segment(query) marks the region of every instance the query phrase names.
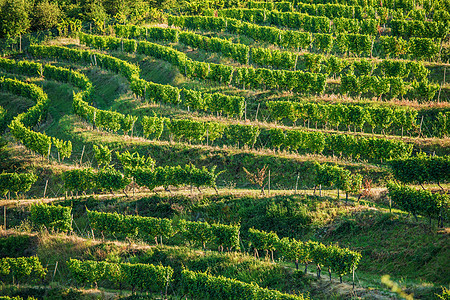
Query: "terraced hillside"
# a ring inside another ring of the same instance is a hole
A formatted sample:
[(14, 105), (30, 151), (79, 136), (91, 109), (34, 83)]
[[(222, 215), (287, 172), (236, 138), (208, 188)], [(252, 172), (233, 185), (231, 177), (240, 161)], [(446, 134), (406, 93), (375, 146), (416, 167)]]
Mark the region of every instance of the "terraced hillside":
[[(381, 2), (338, 1), (330, 3), (307, 1), (149, 3), (144, 1), (100, 1), (89, 3), (37, 2), (29, 19), (31, 28), (20, 32), (9, 17), (0, 26), (3, 56), (0, 60), (0, 195), (4, 213), (0, 245), (0, 295), (14, 299), (300, 299), (448, 299), (450, 279), (449, 247), (450, 109), (449, 53), (450, 7), (446, 1), (393, 1)], [(10, 16), (29, 9), (9, 0), (0, 4), (0, 15)], [(60, 10), (54, 24), (37, 13), (55, 14)], [(35, 31), (55, 27), (56, 31)]]

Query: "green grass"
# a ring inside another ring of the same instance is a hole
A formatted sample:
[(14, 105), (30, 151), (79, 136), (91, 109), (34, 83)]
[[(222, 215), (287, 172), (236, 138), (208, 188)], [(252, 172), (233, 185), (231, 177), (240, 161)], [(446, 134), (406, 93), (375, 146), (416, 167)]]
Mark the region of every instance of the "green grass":
[[(437, 229), (434, 224), (430, 227), (427, 220), (414, 221), (402, 212), (391, 214), (371, 207), (345, 203), (328, 198), (296, 195), (282, 195), (270, 197), (240, 196), (233, 194), (217, 196), (213, 195), (184, 196), (164, 195), (132, 199), (125, 198), (69, 200), (60, 204), (73, 206), (75, 231), (84, 236), (92, 236), (84, 215), (85, 208), (110, 212), (115, 211), (143, 216), (196, 219), (212, 222), (231, 223), (241, 222), (241, 237), (245, 240), (246, 229), (250, 227), (277, 232), (280, 237), (291, 236), (304, 240), (316, 240), (327, 244), (334, 243), (360, 251), (363, 257), (358, 267), (356, 282), (358, 287), (362, 287), (365, 293), (388, 293), (379, 281), (382, 274), (390, 274), (392, 279), (423, 299), (433, 299), (433, 294), (440, 291), (440, 285), (448, 286), (449, 270), (448, 257), (450, 253), (448, 232)], [(97, 242), (73, 236), (39, 235), (37, 253), (42, 260), (50, 265), (63, 261), (71, 257), (83, 259), (94, 259), (151, 263), (161, 262), (178, 270), (184, 265), (193, 270), (203, 270), (249, 282), (254, 281), (261, 285), (285, 291), (298, 290), (310, 292), (317, 299), (328, 299), (334, 293), (338, 299), (344, 299), (348, 296), (337, 296), (347, 288), (337, 284), (337, 277), (333, 273), (333, 284), (329, 287), (326, 271), (322, 271), (324, 278), (318, 282), (314, 277), (314, 266), (309, 265), (310, 276), (298, 278), (290, 261), (275, 265), (263, 260), (258, 261), (246, 255), (226, 254), (208, 251), (193, 250), (193, 245), (180, 246), (148, 247), (139, 240), (123, 243), (98, 242), (100, 235), (96, 234)], [(69, 275), (62, 264), (59, 279), (64, 282)], [(344, 282), (351, 283), (351, 276), (345, 275)], [(275, 254), (276, 260), (281, 259)]]
[[(251, 227), (269, 231), (274, 230), (281, 236), (289, 236), (304, 240), (313, 239), (327, 244), (336, 243), (362, 252), (363, 257), (357, 272), (357, 283), (364, 287), (364, 293), (388, 294), (380, 282), (380, 275), (390, 274), (395, 281), (423, 299), (433, 299), (433, 293), (438, 292), (440, 285), (448, 286), (450, 277), (448, 229), (440, 230), (423, 219), (417, 222), (398, 210), (388, 213), (383, 195), (379, 200), (367, 199), (357, 204), (354, 197), (348, 204), (335, 200), (336, 191), (323, 191), (327, 198), (301, 195), (282, 195), (284, 189), (293, 191), (299, 173), (299, 190), (314, 186), (313, 161), (337, 163), (374, 180), (373, 186), (381, 186), (392, 177), (387, 167), (317, 155), (301, 155), (261, 149), (245, 149), (153, 141), (96, 131), (72, 114), (72, 86), (51, 81), (30, 79), (43, 88), (50, 98), (50, 114), (39, 129), (50, 135), (72, 141), (74, 146), (73, 156), (64, 163), (47, 162), (14, 144), (10, 136), (7, 150), (0, 153), (0, 170), (35, 171), (40, 177), (28, 195), (41, 198), (48, 178), (48, 195), (63, 195), (62, 183), (59, 176), (63, 171), (74, 167), (80, 160), (83, 149), (83, 166), (95, 166), (92, 144), (105, 144), (115, 151), (133, 151), (152, 156), (159, 165), (173, 165), (193, 163), (199, 166), (216, 166), (225, 172), (219, 178), (220, 196), (211, 195), (210, 191), (191, 194), (187, 188), (172, 194), (149, 195), (132, 198), (99, 196), (85, 200), (67, 200), (62, 204), (73, 206), (77, 234), (87, 237), (88, 222), (84, 214), (85, 208), (146, 216), (180, 218), (226, 223), (241, 223), (244, 239), (246, 230)], [(147, 245), (137, 240), (126, 243), (118, 242), (96, 241), (74, 236), (41, 233), (32, 237), (32, 245), (14, 252), (36, 254), (51, 267), (60, 262), (57, 281), (64, 285), (70, 278), (63, 262), (69, 258), (95, 259), (152, 263), (162, 262), (179, 270), (183, 265), (195, 270), (205, 270), (284, 291), (302, 290), (320, 299), (349, 299), (352, 293), (348, 285), (341, 286), (335, 281), (330, 285), (324, 280), (316, 280), (310, 275), (305, 277), (293, 270), (294, 266), (290, 261), (275, 265), (267, 261), (257, 260), (245, 254), (224, 254), (213, 251), (203, 252), (191, 245), (156, 247)], [(230, 121), (203, 113), (191, 113), (179, 108), (142, 103), (131, 95), (128, 82), (120, 76), (96, 68), (57, 63), (57, 65), (75, 68), (87, 75), (94, 85), (92, 100), (98, 108), (115, 110), (140, 116), (147, 115), (155, 111), (160, 115), (174, 117), (193, 117), (203, 120), (217, 120)], [(186, 79), (171, 65), (145, 56), (113, 53), (113, 55), (140, 65), (143, 79), (164, 84), (246, 96), (249, 100), (249, 118), (254, 119), (256, 104), (282, 97), (296, 98), (289, 94), (266, 91), (248, 91), (209, 82)], [(257, 197), (257, 187), (248, 183), (242, 168), (246, 167), (253, 171), (266, 165), (270, 167), (272, 189), (279, 190), (270, 197)], [(27, 231), (30, 225), (22, 222), (28, 217), (27, 202), (13, 201), (8, 203), (8, 228), (15, 227)], [(404, 139), (416, 143), (416, 148), (447, 155), (450, 139), (414, 139)], [(3, 93), (0, 103), (14, 115), (33, 105), (26, 100)], [(188, 55), (194, 59), (230, 63), (219, 56), (207, 54), (201, 51), (191, 51)], [(349, 99), (325, 96), (305, 98), (314, 101), (345, 101)], [(439, 76), (440, 66), (434, 66), (433, 76)], [(424, 111), (426, 104), (412, 104)], [(444, 105), (433, 105), (433, 109), (448, 108)], [(260, 117), (268, 118), (264, 111), (260, 111)], [(409, 103), (392, 102), (393, 105), (405, 105)], [(346, 275), (344, 279), (347, 283), (352, 279)], [(120, 167), (113, 154), (113, 163)], [(274, 123), (262, 123), (269, 128)], [(252, 194), (243, 190), (254, 189)], [(311, 265), (309, 271), (315, 271)], [(140, 134), (139, 125), (136, 132)]]
[(349, 216), (345, 216), (324, 230), (322, 234), (325, 241), (338, 243), (343, 246), (347, 246), (360, 250), (363, 256), (359, 269), (369, 274), (389, 274), (399, 278), (448, 285), (450, 276), (450, 263), (448, 259), (450, 252), (448, 232), (439, 230), (436, 226), (436, 220), (431, 228), (426, 220), (421, 220), (417, 223), (404, 214), (395, 214), (383, 213), (375, 210)]

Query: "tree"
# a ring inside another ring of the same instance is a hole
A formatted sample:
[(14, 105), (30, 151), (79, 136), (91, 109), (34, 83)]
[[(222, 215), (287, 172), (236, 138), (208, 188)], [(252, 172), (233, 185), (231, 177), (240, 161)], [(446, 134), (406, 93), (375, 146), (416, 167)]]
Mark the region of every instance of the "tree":
[(0, 10), (0, 38), (11, 38), (19, 36), (20, 38), (20, 44), (19, 48), (21, 52), (21, 35), (27, 32), (30, 27), (29, 10), (28, 6), (29, 2), (24, 0), (6, 0), (5, 4)]
[(117, 23), (124, 24), (125, 24), (127, 20), (127, 16), (129, 15), (130, 11), (130, 6), (132, 1), (126, 0), (106, 0), (105, 2), (104, 0), (104, 5), (106, 13), (114, 17)]
[(264, 188), (268, 182), (264, 182), (267, 176), (266, 170), (267, 172), (267, 165), (266, 165), (261, 169), (257, 169), (257, 172), (253, 174), (254, 173), (249, 172), (245, 167), (243, 169), (246, 174), (247, 178), (252, 184), (256, 184), (260, 187), (261, 191), (262, 196), (263, 195), (265, 194), (264, 189)]
[(100, 0), (90, 0), (86, 5), (85, 10), (86, 21), (90, 21), (94, 23), (95, 27), (101, 32), (105, 31), (104, 30), (104, 24), (107, 20), (108, 16)]
[(61, 11), (56, 3), (50, 3), (47, 1), (42, 1), (44, 2), (37, 3), (34, 8), (32, 15), (32, 26), (34, 29), (41, 30), (49, 29), (55, 27), (58, 23), (59, 19), (61, 15)]

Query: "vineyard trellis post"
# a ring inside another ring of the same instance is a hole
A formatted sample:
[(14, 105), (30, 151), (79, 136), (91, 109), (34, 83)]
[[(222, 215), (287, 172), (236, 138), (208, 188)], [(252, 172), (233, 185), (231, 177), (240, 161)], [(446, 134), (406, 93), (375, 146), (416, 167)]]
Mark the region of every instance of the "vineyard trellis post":
[(391, 209), (392, 207), (392, 201), (390, 196), (389, 199), (389, 212), (392, 213)]
[(58, 260), (55, 265), (55, 268), (53, 273), (51, 282), (55, 281), (54, 280), (54, 276), (55, 277), (58, 265)]
[(445, 83), (446, 70), (446, 66), (444, 69), (443, 81), (441, 85), (440, 86), (437, 100), (438, 104), (440, 102), (440, 98), (442, 87)]
[(247, 121), (247, 101), (244, 102), (245, 106), (244, 109), (245, 117), (245, 121)]
[(424, 115), (422, 115), (419, 129), (419, 137), (422, 136), (422, 127), (423, 123)]
[(45, 200), (45, 197), (48, 185), (48, 180), (47, 178), (44, 190), (43, 197)]
[(85, 149), (85, 145), (83, 145), (82, 154), (81, 153), (80, 163), (80, 167), (82, 165), (82, 161)]
[(50, 161), (50, 157), (51, 147), (51, 143), (50, 143), (48, 148), (47, 159), (49, 161)]
[(353, 289), (355, 289), (355, 269), (353, 266), (352, 273), (352, 281)]

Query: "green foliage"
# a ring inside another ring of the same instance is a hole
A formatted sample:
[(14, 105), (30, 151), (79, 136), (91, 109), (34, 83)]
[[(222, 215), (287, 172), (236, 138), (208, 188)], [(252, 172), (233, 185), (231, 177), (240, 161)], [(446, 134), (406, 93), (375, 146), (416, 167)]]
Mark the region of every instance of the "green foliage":
[(151, 264), (141, 264), (119, 263), (100, 262), (87, 260), (83, 261), (75, 259), (70, 259), (67, 264), (72, 276), (78, 283), (86, 285), (87, 284), (97, 283), (103, 280), (107, 280), (121, 287), (124, 286), (131, 287), (134, 293), (135, 288), (147, 291), (157, 290), (163, 292), (164, 288), (170, 283), (173, 274), (173, 270), (171, 267), (155, 266)]
[(256, 283), (249, 284), (241, 281), (220, 276), (217, 277), (206, 274), (208, 273), (193, 272), (186, 269), (182, 271), (181, 278), (181, 283), (183, 292), (191, 297), (200, 297), (204, 299), (308, 299), (308, 297), (301, 295), (297, 296), (297, 295), (284, 294), (275, 290), (271, 290), (259, 287)]
[(68, 158), (71, 156), (72, 152), (72, 145), (71, 141), (66, 141), (60, 140), (54, 137), (52, 137), (53, 144), (55, 145), (58, 151), (58, 157), (63, 160), (67, 157)]
[(384, 53), (384, 56), (388, 58), (391, 57), (399, 57), (399, 56), (407, 53), (408, 49), (408, 42), (403, 39), (404, 38), (399, 38), (391, 36), (381, 36), (379, 39), (380, 46)]
[(402, 209), (416, 216), (420, 214), (421, 215), (436, 219), (441, 216), (448, 216), (450, 205), (450, 200), (448, 196), (449, 195), (436, 193), (434, 194), (428, 190), (418, 190), (407, 186), (394, 183), (388, 184), (389, 196), (395, 204), (396, 204)]
[(205, 138), (206, 132), (205, 127), (203, 122), (186, 119), (172, 119), (168, 125), (171, 134), (176, 138), (180, 140), (183, 139), (190, 141), (194, 140), (200, 142)]
[(194, 222), (190, 221), (180, 220), (178, 225), (184, 239), (200, 245), (204, 248), (206, 248), (206, 244), (214, 239), (214, 237), (210, 223), (204, 222)]
[(122, 166), (126, 173), (132, 170), (134, 170), (138, 168), (153, 168), (155, 164), (155, 162), (150, 156), (146, 158), (138, 153), (133, 151), (132, 155), (129, 151), (127, 151), (120, 154), (120, 153), (116, 152), (116, 155), (120, 162), (121, 162)]
[(166, 122), (166, 118), (161, 117), (157, 117), (156, 115), (152, 117), (146, 116), (144, 116), (141, 122), (143, 128), (144, 136), (153, 140), (158, 140), (160, 137), (163, 131), (164, 127), (164, 123)]
[(338, 189), (345, 190), (349, 190), (351, 174), (349, 170), (336, 166), (332, 166), (325, 164), (320, 164), (316, 163), (316, 171), (317, 175), (316, 178), (317, 184), (330, 187), (334, 186)]
[(106, 268), (110, 264), (105, 262), (87, 261), (82, 261), (75, 259), (70, 258), (66, 263), (69, 270), (73, 278), (78, 283), (85, 284), (89, 284), (96, 283), (104, 277), (106, 272)]
[(155, 168), (146, 166), (144, 167), (138, 167), (130, 171), (131, 176), (135, 178), (136, 183), (141, 186), (144, 186), (152, 190), (157, 187), (163, 186), (167, 188), (170, 185), (174, 186), (191, 185), (199, 188), (203, 186), (211, 187), (215, 188), (217, 177), (221, 172), (215, 174), (215, 167), (212, 167), (210, 171), (204, 167), (201, 169), (191, 165), (186, 165), (184, 168), (180, 166), (173, 167), (169, 166)]
[(239, 240), (239, 235), (240, 227), (241, 226), (237, 225), (211, 224), (212, 235), (214, 236), (214, 242), (218, 245), (226, 248), (230, 251), (233, 249), (240, 249)]
[(51, 205), (41, 204), (32, 204), (30, 207), (31, 216), (30, 214), (30, 220), (34, 227), (38, 229), (42, 227), (46, 227), (47, 229), (51, 229), (66, 232), (72, 229), (71, 226), (72, 224), (71, 207), (67, 207)]
[(162, 237), (169, 238), (178, 233), (185, 240), (201, 245), (205, 248), (207, 244), (212, 242), (229, 250), (233, 249), (235, 250), (239, 249), (239, 235), (240, 225), (209, 224), (205, 222), (196, 222), (181, 220), (177, 221), (169, 219), (148, 217), (132, 216), (128, 216), (115, 213), (106, 213), (91, 211), (88, 210), (88, 218), (93, 229), (99, 232), (104, 232), (124, 238), (137, 236), (147, 241), (157, 241), (157, 237)]
[[(32, 107), (29, 111), (15, 118), (10, 127), (17, 138), (21, 140), (28, 148), (44, 155), (48, 152), (48, 148), (52, 141), (58, 150), (59, 159), (71, 156), (72, 148), (71, 141), (63, 141), (56, 138), (51, 138), (39, 133), (35, 133), (25, 127), (31, 127), (40, 122), (46, 112), (48, 104), (48, 99), (45, 93), (37, 87), (16, 81), (3, 81), (3, 88), (13, 93), (32, 98), (36, 102), (36, 106)], [(56, 80), (69, 82), (78, 87), (85, 90), (88, 94), (91, 91), (92, 85), (88, 79), (83, 74), (66, 69), (49, 65), (42, 66), (41, 64), (37, 63), (23, 61), (15, 62), (14, 60), (0, 59), (0, 67), (8, 71), (31, 76), (43, 76)], [(24, 126), (19, 122), (22, 122)]]
[(373, 38), (369, 35), (359, 34), (349, 34), (347, 38), (348, 40), (348, 50), (353, 53), (358, 54), (356, 55), (361, 56), (362, 54), (371, 55), (372, 51)]
[(436, 129), (439, 137), (445, 137), (450, 135), (450, 115), (448, 112), (444, 113), (445, 112), (439, 112), (437, 118), (437, 124)]
[(32, 238), (28, 235), (10, 235), (0, 239), (0, 258), (9, 257), (17, 257), (22, 256), (25, 251), (29, 248), (32, 243)]
[(96, 180), (95, 184), (98, 189), (111, 191), (122, 190), (132, 181), (125, 177), (123, 174), (111, 167), (105, 167), (97, 171), (95, 176), (95, 180)]
[(271, 128), (269, 131), (271, 147), (273, 148), (277, 148), (279, 149), (285, 142), (285, 136), (284, 131), (280, 128)]
[(15, 0), (5, 0), (0, 10), (0, 37), (4, 38), (8, 38), (15, 37), (21, 35), (25, 33), (29, 30), (30, 26), (29, 9), (28, 5), (30, 4), (25, 1)]
[[(116, 73), (119, 73), (129, 80), (139, 77), (139, 69), (137, 66), (111, 56), (87, 50), (81, 50), (55, 46), (31, 45), (28, 50), (33, 57), (42, 57), (68, 60), (74, 63), (90, 64), (95, 63), (100, 67), (104, 68)], [(80, 33), (79, 36), (80, 40), (84, 41), (92, 36)], [(105, 44), (108, 37), (102, 37), (105, 39)]]
[(94, 30), (95, 29), (100, 32), (103, 32), (105, 28), (104, 29), (106, 20), (107, 22), (108, 16), (101, 1), (95, 0), (87, 2), (85, 9), (86, 13), (85, 16), (85, 20), (89, 22), (93, 22), (94, 26)]
[(313, 43), (314, 47), (322, 52), (327, 53), (329, 53), (331, 50), (333, 46), (333, 36), (330, 34), (322, 33), (324, 34), (318, 33), (314, 35), (314, 39)]
[(412, 94), (413, 92), (414, 97), (419, 103), (422, 102), (431, 101), (434, 97), (436, 93), (439, 89), (439, 85), (437, 84), (429, 84), (427, 80), (426, 79), (419, 82), (415, 81), (414, 81), (412, 85), (413, 87)]
[(306, 242), (298, 241), (294, 239), (284, 238), (278, 242), (277, 248), (285, 258), (306, 264), (311, 261), (314, 261), (317, 265), (330, 267), (329, 268), (341, 277), (346, 274), (350, 273), (357, 268), (357, 266), (361, 258), (361, 254), (351, 250), (332, 245), (330, 246), (326, 246), (320, 243), (310, 241)]
[(95, 186), (95, 175), (93, 170), (89, 168), (84, 169), (75, 169), (67, 171), (62, 174), (62, 178), (64, 182), (64, 187), (66, 191), (85, 192), (94, 188)]
[(27, 112), (20, 114), (14, 118), (9, 127), (13, 136), (17, 139), (29, 149), (42, 155), (46, 155), (51, 145), (51, 138), (44, 134), (35, 132), (29, 129), (28, 127), (34, 126), (40, 122), (47, 112), (48, 102), (48, 97), (40, 88), (32, 84), (28, 84), (14, 79), (4, 78), (0, 78), (0, 90), (5, 91), (24, 97), (30, 98), (36, 102), (36, 105), (30, 108)]
[(408, 48), (409, 53), (415, 57), (422, 59), (431, 59), (436, 55), (438, 54), (439, 50), (439, 45), (433, 39), (429, 38), (423, 38), (411, 37), (408, 43), (409, 49)]
[(8, 192), (16, 194), (20, 192), (24, 193), (30, 190), (31, 186), (35, 183), (38, 177), (32, 173), (25, 173), (21, 174), (15, 173), (0, 173), (0, 195), (5, 196)]
[(395, 179), (396, 179), (406, 184), (411, 184), (416, 183), (420, 184), (427, 183), (444, 183), (450, 181), (450, 173), (447, 171), (450, 170), (450, 157), (446, 156), (442, 157), (438, 156), (433, 156), (419, 155), (414, 157), (392, 160), (388, 162), (392, 169)]
[(434, 39), (435, 38), (445, 38), (449, 31), (449, 23), (445, 22), (424, 21), (415, 19), (417, 20), (391, 20), (392, 35), (398, 36), (402, 36), (404, 38), (409, 38), (414, 37)]
[(278, 235), (274, 232), (266, 232), (262, 231), (252, 228), (250, 228), (248, 234), (249, 232), (249, 241), (253, 248), (263, 250), (272, 251), (276, 250), (277, 244), (279, 243), (279, 239)]
[[(272, 117), (276, 120), (290, 119), (294, 123), (299, 117), (305, 121), (329, 123), (335, 126), (342, 125), (361, 128), (367, 123), (373, 127), (381, 126), (383, 130), (401, 128), (409, 130), (416, 126), (417, 110), (401, 108), (392, 109), (387, 107), (332, 104), (320, 104), (305, 102), (295, 103), (287, 101), (268, 101), (266, 105)], [(406, 144), (402, 141), (395, 140), (358, 137), (341, 134), (324, 135), (323, 133), (294, 130), (284, 130), (284, 136), (276, 129), (268, 131), (270, 138), (274, 141), (273, 147), (283, 146), (292, 151), (298, 150), (321, 153), (323, 150), (344, 155), (369, 159), (387, 159), (397, 157), (408, 157), (412, 151), (411, 145)]]
[[(1, 105), (0, 107), (0, 131), (3, 131), (4, 126), (7, 112), (6, 109), (4, 109)], [(0, 150), (2, 147), (3, 146), (0, 146)]]
[(14, 73), (21, 74), (34, 77), (38, 76), (42, 76), (42, 65), (39, 63), (32, 62), (26, 61), (17, 61), (5, 58), (0, 58), (0, 68), (9, 73)]
[(157, 266), (150, 264), (131, 264), (125, 263), (120, 265), (121, 269), (124, 275), (125, 281), (127, 284), (132, 286), (133, 291), (135, 287), (145, 290), (149, 291), (153, 289), (158, 289), (162, 293), (164, 289), (170, 282), (174, 271), (171, 267)]
[(109, 165), (111, 161), (111, 150), (105, 145), (93, 145), (94, 154), (95, 158), (97, 161), (98, 166), (101, 167), (105, 168), (105, 167), (109, 166)]
[(240, 143), (242, 145), (247, 145), (251, 147), (256, 143), (256, 140), (259, 135), (260, 131), (259, 127), (250, 125), (243, 125), (238, 124), (234, 125), (230, 125), (225, 128), (225, 134), (232, 144), (236, 145)]
[(59, 19), (61, 16), (61, 11), (56, 3), (51, 3), (47, 1), (43, 1), (36, 4), (34, 8), (32, 13), (33, 17), (31, 23), (33, 27), (38, 30), (42, 30), (54, 28), (58, 23)]
[(442, 287), (442, 292), (441, 296), (440, 294), (435, 294), (436, 297), (440, 300), (446, 300), (450, 299), (450, 290), (445, 287)]
[(26, 278), (27, 278), (27, 281), (33, 279), (43, 279), (47, 272), (47, 269), (43, 267), (37, 256), (31, 257), (5, 258), (0, 259), (0, 275), (10, 275), (15, 279), (19, 282)]

